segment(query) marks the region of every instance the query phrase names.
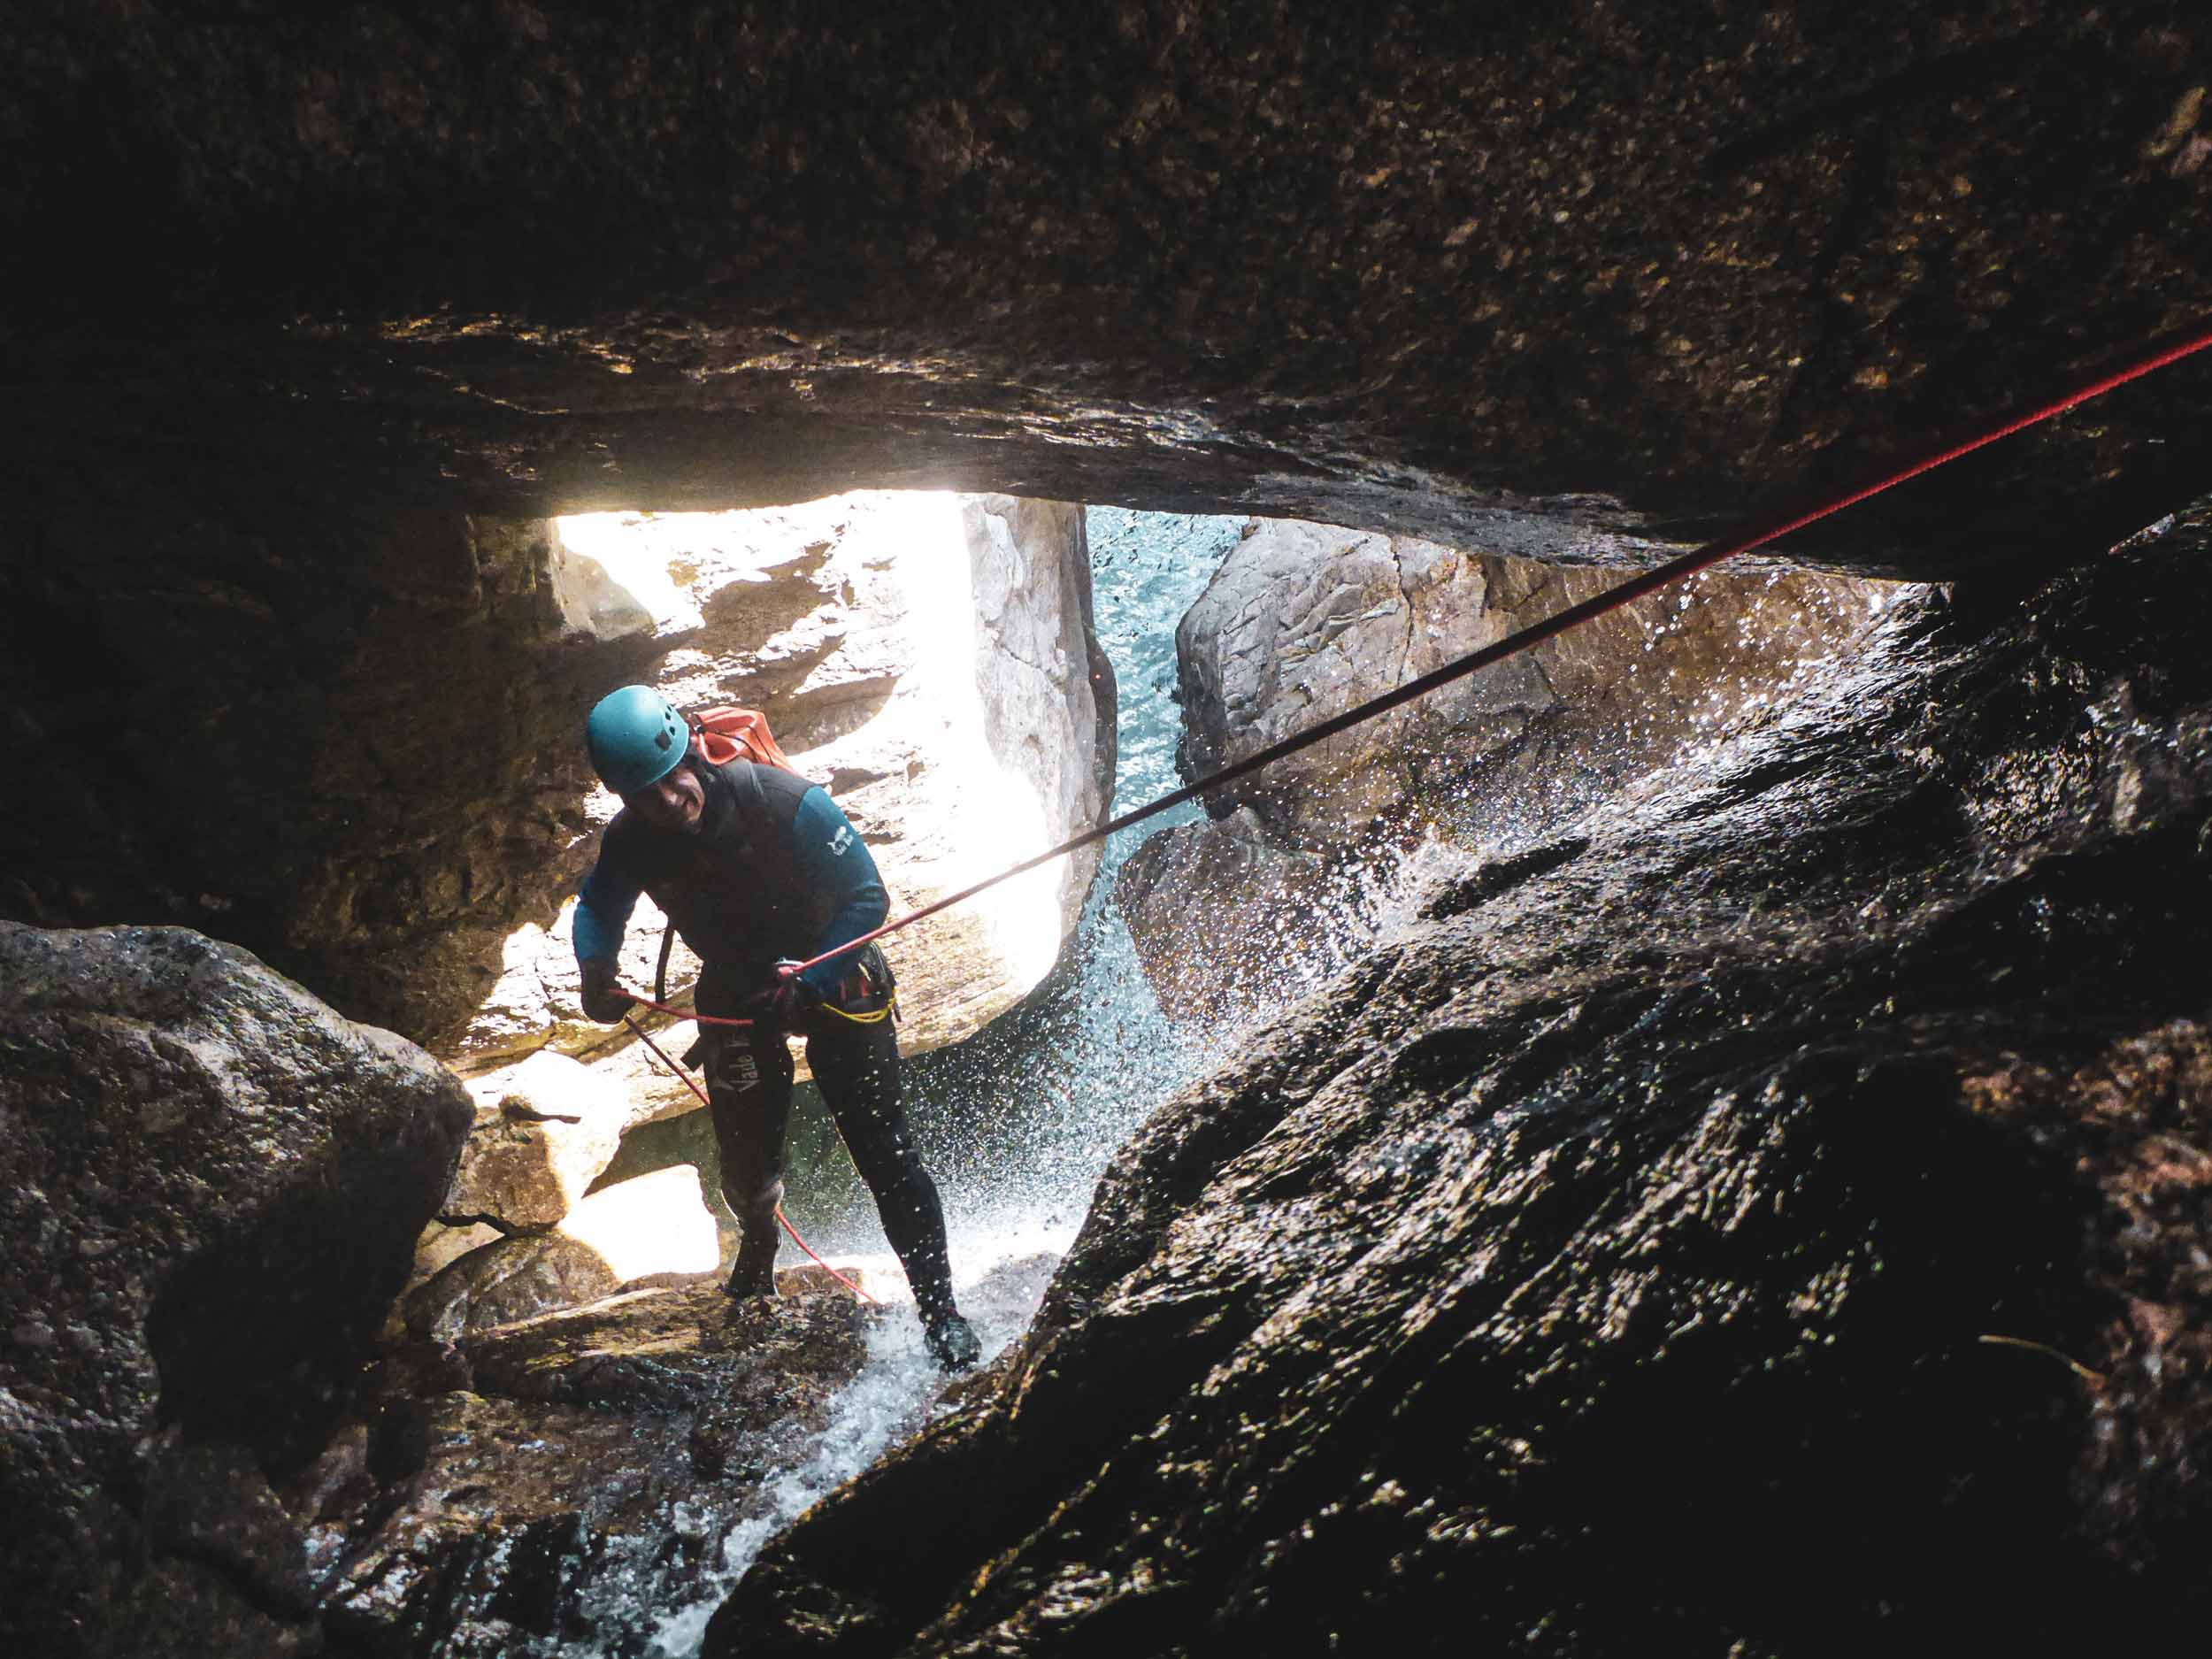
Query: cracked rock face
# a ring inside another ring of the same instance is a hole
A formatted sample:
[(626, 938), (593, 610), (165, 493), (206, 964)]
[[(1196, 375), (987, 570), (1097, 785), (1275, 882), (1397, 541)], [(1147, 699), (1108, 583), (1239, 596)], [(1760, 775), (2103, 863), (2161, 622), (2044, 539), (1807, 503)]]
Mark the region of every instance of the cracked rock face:
[[(1148, 1124), (1110, 1171), (1030, 1336), (984, 1394), (809, 1515), (760, 1560), (713, 1625), (709, 1654), (1179, 1653), (1217, 1649), (1822, 1655), (1996, 1642), (2028, 1650), (2147, 1641), (2203, 1619), (2205, 1379), (2196, 1363), (2212, 1138), (2212, 987), (2201, 941), (2212, 933), (2212, 673), (2198, 637), (2212, 523), (2198, 517), (2032, 594), (1907, 601), (1813, 696), (1692, 774), (1662, 780), (1511, 856), (1474, 864), (1432, 889), (1416, 918)], [(963, 1525), (917, 1538), (910, 1521), (957, 1497)]]

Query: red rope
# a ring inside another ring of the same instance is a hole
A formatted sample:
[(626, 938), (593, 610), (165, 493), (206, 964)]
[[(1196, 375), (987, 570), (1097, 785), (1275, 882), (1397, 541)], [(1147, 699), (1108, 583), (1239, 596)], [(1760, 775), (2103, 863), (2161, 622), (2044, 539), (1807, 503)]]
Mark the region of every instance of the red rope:
[[(2212, 326), (2170, 345), (2154, 349), (2049, 402), (1881, 476), (1878, 480), (1732, 541), (1712, 541), (1494, 642), (1094, 828), (806, 961), (780, 970), (787, 975), (848, 954), (1056, 858), (1094, 843), (1512, 656), (1735, 556), (1756, 549), (2212, 346)], [(623, 1022), (704, 1104), (712, 1105), (706, 1093), (627, 1015)], [(626, 993), (641, 1007), (711, 1025), (748, 1027), (752, 1020), (704, 1016)], [(779, 1205), (776, 1217), (805, 1254), (864, 1301), (877, 1300), (826, 1264), (790, 1224)]]
[(1874, 481), (1738, 539), (1711, 542), (1443, 666), (1106, 823), (797, 965), (795, 972), (849, 953), (1069, 852), (1079, 849), (1486, 667), (1521, 653), (1573, 627), (1737, 555), (1752, 550), (2212, 346), (2212, 327), (2169, 346), (2155, 349), (2040, 406), (1882, 476)]
[(749, 1027), (757, 1023), (751, 1019), (706, 1016), (689, 1010), (666, 1004), (640, 996), (617, 986), (618, 993), (627, 997), (637, 1006), (692, 1021), (700, 1025), (729, 1027)]
[[(710, 1110), (712, 1102), (687, 1071), (672, 1059), (634, 1020), (625, 1015), (623, 1022), (640, 1041)], [(879, 1301), (854, 1280), (845, 1278), (817, 1254), (788, 1220), (779, 1204), (774, 1212), (776, 1218), (802, 1250), (833, 1277), (863, 1300), (874, 1304)], [(727, 1022), (744, 1025), (750, 1022)], [(644, 999), (632, 999), (642, 1002)]]

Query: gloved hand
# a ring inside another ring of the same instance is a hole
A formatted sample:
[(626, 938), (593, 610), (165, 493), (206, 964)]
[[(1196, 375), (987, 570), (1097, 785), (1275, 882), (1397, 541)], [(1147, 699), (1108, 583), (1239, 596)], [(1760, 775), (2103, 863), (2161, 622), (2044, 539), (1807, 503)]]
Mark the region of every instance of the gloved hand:
[(822, 998), (797, 972), (797, 962), (787, 958), (776, 964), (777, 981), (761, 996), (762, 1004), (770, 1017), (787, 1029), (796, 1029), (819, 1007)]
[(629, 1010), (634, 999), (618, 986), (616, 963), (610, 959), (592, 958), (580, 963), (580, 1004), (585, 1016), (599, 1024), (618, 1023)]

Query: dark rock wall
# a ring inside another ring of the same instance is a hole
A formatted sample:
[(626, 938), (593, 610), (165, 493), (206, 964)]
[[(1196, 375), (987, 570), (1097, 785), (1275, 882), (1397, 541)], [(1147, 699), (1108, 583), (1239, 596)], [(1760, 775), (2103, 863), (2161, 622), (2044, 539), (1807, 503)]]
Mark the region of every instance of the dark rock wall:
[[(1343, 6), (1311, 0), (973, 7), (936, 1), (836, 19), (794, 0), (731, 9), (498, 0), (293, 9), (232, 3), (17, 7), (0, 26), (0, 139), (18, 161), (0, 195), (0, 277), (24, 296), (0, 324), (16, 458), (88, 453), (167, 493), (213, 468), (244, 491), (303, 476), (353, 505), (534, 515), (587, 506), (748, 506), (869, 485), (931, 485), (1162, 507), (1246, 508), (1543, 557), (1633, 557), (1636, 537), (1689, 538), (2018, 402), (2201, 307), (2212, 22), (2185, 0), (2098, 7), (2053, 0), (1967, 4)], [(2124, 533), (2192, 491), (2204, 457), (2197, 369), (1807, 537), (1821, 557), (1925, 575)]]
[(452, 1038), (493, 983), (505, 933), (524, 918), (550, 921), (561, 891), (578, 876), (586, 770), (576, 735), (592, 696), (646, 659), (641, 650), (565, 628), (547, 582), (546, 526), (439, 514), (373, 517), (361, 523), (290, 497), (226, 518), (199, 502), (113, 503), (95, 496), (23, 527), (27, 557), (0, 567), (0, 727), (12, 775), (34, 784), (0, 832), (0, 915), (50, 926), (173, 920), (245, 944), (350, 1014), (429, 1042)]
[[(984, 1396), (812, 1512), (764, 1556), (715, 1621), (710, 1654), (1413, 1652), (1840, 1654), (2135, 1647), (2205, 1616), (2201, 1267), (2212, 1213), (2212, 988), (2201, 943), (2212, 932), (2212, 672), (2200, 640), (2212, 523), (2202, 518), (1995, 610), (1932, 597), (1901, 609), (1798, 716), (1749, 738), (1726, 765), (1442, 885), (1413, 923), (1148, 1123), (1110, 1171), (1032, 1333)], [(913, 1517), (958, 1510), (959, 1528), (916, 1528)]]

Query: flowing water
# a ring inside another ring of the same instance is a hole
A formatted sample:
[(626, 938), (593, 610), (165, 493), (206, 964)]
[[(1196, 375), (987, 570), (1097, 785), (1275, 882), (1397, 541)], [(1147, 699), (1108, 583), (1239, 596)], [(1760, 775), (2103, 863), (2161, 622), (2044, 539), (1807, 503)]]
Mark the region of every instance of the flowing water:
[[(1209, 1057), (1208, 1044), (1164, 1019), (1110, 896), (1116, 871), (1143, 837), (1199, 814), (1188, 804), (1110, 840), (1086, 911), (1057, 973), (1025, 1007), (957, 1048), (910, 1060), (904, 1073), (909, 1118), (944, 1201), (957, 1293), (989, 1356), (1020, 1337), (1035, 1309), (1052, 1263), (1075, 1236), (1099, 1173), (1128, 1132)], [(1096, 630), (1115, 666), (1119, 689), (1116, 810), (1125, 810), (1177, 787), (1174, 626), (1238, 539), (1240, 519), (1089, 509)], [(778, 1531), (926, 1420), (938, 1383), (911, 1312), (902, 1309), (872, 1335), (868, 1363), (838, 1403), (834, 1420), (809, 1462), (771, 1482), (766, 1509), (725, 1537), (709, 1596), (656, 1616), (650, 1653), (695, 1654), (715, 1605)], [(795, 1106), (786, 1210), (812, 1246), (836, 1264), (862, 1266), (878, 1291), (900, 1282), (873, 1206), (813, 1088), (803, 1086)], [(707, 1192), (718, 1185), (704, 1112), (657, 1128), (690, 1139), (660, 1154), (699, 1162)], [(803, 1259), (787, 1243), (785, 1264)], [(573, 1659), (605, 1649), (572, 1648)]]
[[(965, 1044), (915, 1058), (906, 1068), (908, 1107), (926, 1161), (944, 1195), (957, 1279), (979, 1276), (994, 1263), (1040, 1249), (1059, 1250), (1072, 1238), (1096, 1175), (1131, 1128), (1193, 1070), (1203, 1046), (1164, 1020), (1111, 896), (1115, 873), (1136, 844), (1162, 827), (1199, 816), (1188, 804), (1110, 839), (1084, 914), (1058, 972), (1025, 1006)], [(1115, 810), (1123, 810), (1177, 787), (1174, 626), (1236, 541), (1240, 519), (1089, 510), (1096, 628), (1120, 683)], [(793, 1131), (794, 1191), (786, 1206), (816, 1248), (850, 1254), (886, 1249), (872, 1202), (810, 1090)]]

